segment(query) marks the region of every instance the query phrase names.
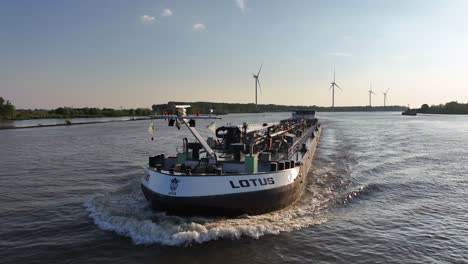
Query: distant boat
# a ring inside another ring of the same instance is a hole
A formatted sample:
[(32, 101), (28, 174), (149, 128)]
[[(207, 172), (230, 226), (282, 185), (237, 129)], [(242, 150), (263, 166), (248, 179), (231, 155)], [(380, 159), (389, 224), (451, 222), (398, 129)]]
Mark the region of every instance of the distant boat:
[(417, 115), (417, 111), (418, 110), (409, 108), (403, 112), (402, 111), (402, 115), (416, 116)]

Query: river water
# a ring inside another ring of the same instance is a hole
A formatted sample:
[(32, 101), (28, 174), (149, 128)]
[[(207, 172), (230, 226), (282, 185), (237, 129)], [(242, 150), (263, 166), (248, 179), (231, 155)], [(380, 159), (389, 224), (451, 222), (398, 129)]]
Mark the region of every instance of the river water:
[[(0, 131), (0, 263), (7, 263), (294, 263), (468, 263), (468, 116), (437, 115), (402, 116), (398, 113), (317, 113), (324, 129), (308, 181), (307, 189), (299, 202), (284, 210), (264, 215), (233, 218), (177, 217), (151, 211), (140, 190), (138, 180), (148, 156), (161, 152), (174, 153), (183, 136), (190, 136), (186, 129), (177, 130), (160, 121), (156, 125), (156, 140), (152, 142), (147, 134), (148, 121), (140, 121)], [(266, 122), (288, 117), (288, 113), (228, 115), (216, 123)], [(205, 128), (209, 121), (199, 121), (198, 126), (204, 137), (210, 133)]]

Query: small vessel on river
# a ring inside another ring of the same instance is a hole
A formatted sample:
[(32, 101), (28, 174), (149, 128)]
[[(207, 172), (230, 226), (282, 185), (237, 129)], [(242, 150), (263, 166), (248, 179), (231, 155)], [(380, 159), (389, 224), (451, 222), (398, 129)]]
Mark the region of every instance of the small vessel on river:
[(417, 109), (413, 109), (409, 108), (403, 112), (402, 111), (402, 115), (416, 116), (417, 114)]
[(149, 116), (153, 119), (166, 119), (169, 125), (179, 127), (185, 124), (197, 141), (189, 142), (187, 138), (183, 138), (183, 150), (175, 156), (157, 155), (149, 158), (149, 163), (144, 169), (144, 175), (141, 179), (141, 185), (144, 195), (154, 209), (178, 215), (225, 215), (260, 214), (284, 208), (298, 200), (304, 189), (307, 174), (312, 164), (312, 160), (320, 135), (321, 129), (314, 111), (304, 110), (295, 111), (290, 118), (274, 123), (266, 123), (259, 125), (223, 126), (216, 129), (216, 137), (203, 138), (194, 127), (197, 119), (220, 119), (213, 115), (186, 115), (186, 109), (190, 106), (176, 106), (176, 115)]

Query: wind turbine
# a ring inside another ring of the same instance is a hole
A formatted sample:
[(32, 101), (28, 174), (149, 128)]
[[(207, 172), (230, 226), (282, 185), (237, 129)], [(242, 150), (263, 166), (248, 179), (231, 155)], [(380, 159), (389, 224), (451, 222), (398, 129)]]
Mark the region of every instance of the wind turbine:
[(376, 95), (372, 90), (372, 86), (370, 83), (370, 90), (368, 91), (369, 93), (369, 106), (372, 107), (372, 103), (371, 105), (372, 101), (372, 94)]
[(335, 81), (335, 71), (334, 69), (333, 76), (333, 82), (331, 82), (331, 84), (330, 88), (332, 91), (332, 107), (334, 107), (334, 103), (335, 91), (335, 87), (339, 88), (342, 91), (341, 87), (338, 86)]
[(261, 93), (260, 81), (259, 80), (259, 76), (263, 65), (262, 63), (259, 69), (257, 74), (252, 74), (255, 81), (255, 103), (257, 108), (257, 98), (258, 98), (257, 94), (257, 90), (259, 89)]
[(389, 90), (389, 88), (385, 91), (387, 92), (382, 92), (382, 93), (384, 96), (384, 108), (386, 106), (387, 94)]

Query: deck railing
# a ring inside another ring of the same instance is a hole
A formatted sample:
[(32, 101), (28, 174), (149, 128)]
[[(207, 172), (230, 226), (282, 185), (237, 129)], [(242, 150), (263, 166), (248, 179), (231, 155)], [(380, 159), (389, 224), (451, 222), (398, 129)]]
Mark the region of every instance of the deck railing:
[(288, 159), (293, 159), (294, 155), (302, 146), (313, 133), (315, 130), (317, 125), (313, 125), (313, 126), (306, 130), (299, 140), (296, 141), (288, 150)]

